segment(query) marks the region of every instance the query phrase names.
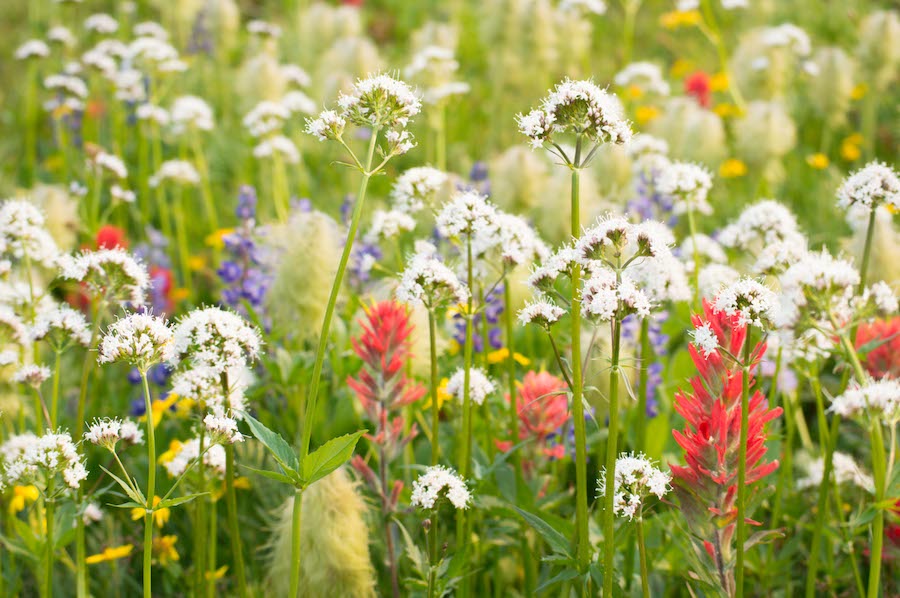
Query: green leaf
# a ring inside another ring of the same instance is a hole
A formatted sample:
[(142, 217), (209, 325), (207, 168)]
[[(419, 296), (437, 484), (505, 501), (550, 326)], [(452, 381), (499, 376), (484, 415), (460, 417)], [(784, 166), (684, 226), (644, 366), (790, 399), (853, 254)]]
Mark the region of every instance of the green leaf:
[(253, 434), (269, 451), (281, 467), (286, 471), (293, 471), (299, 473), (300, 466), (298, 458), (288, 443), (278, 434), (269, 429), (256, 419), (249, 415), (245, 415), (245, 420), (248, 424)]
[(165, 508), (169, 508), (192, 501), (196, 498), (210, 493), (205, 492), (203, 493), (197, 493), (169, 499), (163, 500), (156, 506), (154, 510)]
[[(300, 481), (299, 476), (293, 478), (287, 475), (268, 470), (258, 469), (245, 466), (241, 466), (242, 468), (267, 478), (286, 484), (293, 486), (300, 486)], [(296, 472), (291, 471), (290, 473), (296, 474)]]
[(536, 592), (540, 592), (550, 588), (559, 583), (577, 578), (579, 574), (576, 568), (569, 569), (565, 569), (555, 576), (546, 580), (536, 588)]
[(561, 554), (571, 557), (569, 541), (558, 531), (552, 527), (541, 518), (518, 507), (515, 507), (516, 510), (530, 526), (538, 532), (553, 550)]
[(354, 433), (331, 439), (307, 456), (303, 464), (302, 476), (304, 483), (308, 486), (332, 472), (345, 463), (351, 458), (359, 439), (367, 430), (361, 430)]
[(129, 483), (127, 483), (104, 467), (101, 466), (104, 472), (114, 479), (125, 492), (129, 498), (131, 498), (134, 502), (139, 503), (138, 507), (144, 507), (147, 503), (146, 499), (143, 495), (139, 488)]
[(115, 508), (119, 508), (123, 509), (132, 508), (146, 509), (146, 505), (132, 501), (121, 503), (122, 504), (116, 504), (108, 503), (108, 506), (111, 506)]

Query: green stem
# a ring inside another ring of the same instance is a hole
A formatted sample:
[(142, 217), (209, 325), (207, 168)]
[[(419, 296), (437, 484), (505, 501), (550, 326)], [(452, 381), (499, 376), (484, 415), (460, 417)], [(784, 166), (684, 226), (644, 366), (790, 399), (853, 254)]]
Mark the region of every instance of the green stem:
[(432, 406), (431, 454), (431, 465), (438, 465), (440, 454), (439, 431), (439, 422), (440, 412), (438, 396), (438, 380), (437, 361), (436, 338), (436, 321), (434, 311), (429, 308), (428, 313), (430, 357), (430, 387)]
[(747, 324), (743, 350), (742, 368), (741, 421), (739, 447), (737, 490), (737, 512), (736, 531), (737, 539), (735, 572), (736, 594), (737, 598), (742, 598), (744, 591), (744, 546), (746, 539), (746, 469), (748, 432), (751, 360), (751, 339), (752, 327)]
[(886, 477), (887, 473), (886, 466), (886, 459), (883, 435), (880, 421), (876, 420), (872, 421), (871, 430), (873, 475), (875, 486), (875, 502), (876, 508), (875, 517), (872, 523), (872, 538), (867, 598), (878, 598), (879, 594), (884, 531), (884, 509), (881, 504), (885, 498)]
[(275, 210), (280, 222), (287, 222), (289, 215), (289, 193), (286, 173), (283, 160), (279, 152), (274, 152), (272, 157), (273, 161), (273, 197)]
[[(467, 257), (467, 284), (470, 291), (467, 300), (465, 319), (464, 360), (463, 403), (462, 416), (462, 441), (460, 449), (460, 459), (459, 468), (461, 476), (465, 479), (468, 475), (471, 457), (472, 435), (472, 411), (470, 385), (473, 356), (473, 320), (472, 315), (474, 308), (473, 281), (473, 255), (471, 243), (471, 236), (467, 235), (466, 239)], [(457, 542), (459, 550), (464, 547), (467, 515), (464, 510), (457, 510)]]
[(55, 357), (51, 402), (51, 411), (50, 415), (51, 419), (51, 428), (56, 431), (58, 422), (58, 404), (60, 383), (61, 355), (60, 351), (56, 349)]
[[(198, 496), (197, 501), (194, 546), (194, 552), (196, 596), (205, 596), (207, 566), (205, 551), (208, 539), (204, 537), (204, 528), (207, 527), (206, 496)], [(197, 472), (199, 477), (198, 486), (200, 492), (206, 492), (205, 469), (202, 462), (202, 456), (204, 452), (206, 437), (206, 427), (202, 424), (199, 429), (198, 462)]]
[(694, 298), (698, 305), (702, 298), (701, 292), (699, 286), (699, 274), (701, 265), (700, 260), (700, 255), (698, 245), (696, 239), (696, 226), (692, 207), (689, 204), (687, 210), (689, 230), (693, 252), (693, 262), (692, 281), (694, 289)]
[[(575, 442), (576, 504), (575, 520), (577, 533), (576, 556), (579, 572), (583, 574), (587, 573), (591, 560), (591, 550), (588, 527), (587, 490), (587, 460), (586, 431), (583, 398), (583, 387), (581, 343), (581, 269), (577, 264), (572, 273), (571, 326), (572, 360), (572, 413)], [(578, 135), (576, 139), (575, 162), (571, 177), (571, 235), (576, 236), (581, 233), (580, 216), (580, 167), (582, 136)]]
[(637, 13), (641, 4), (640, 0), (625, 0), (624, 9), (623, 46), (623, 65), (626, 66), (632, 62), (633, 48), (634, 44), (635, 22)]
[(226, 476), (225, 480), (226, 488), (227, 512), (231, 545), (238, 588), (238, 595), (242, 598), (247, 598), (247, 585), (237, 512), (237, 505), (234, 484), (234, 445), (228, 443), (225, 447), (226, 457)]
[(218, 230), (218, 220), (209, 177), (209, 168), (200, 145), (197, 131), (190, 131), (192, 147), (195, 159), (198, 165), (201, 176), (201, 192), (205, 207), (206, 212), (210, 227), (213, 232)]
[[(815, 527), (807, 570), (806, 589), (806, 598), (813, 598), (816, 594), (816, 582), (818, 570), (818, 562), (820, 557), (823, 540), (824, 526), (820, 523), (827, 520), (828, 505), (827, 500), (830, 487), (833, 464), (833, 452), (836, 444), (834, 435), (830, 434), (826, 419), (823, 396), (818, 377), (819, 372), (814, 370), (810, 381), (815, 394), (819, 432), (819, 443), (823, 452), (823, 474), (818, 491), (817, 506), (817, 513), (818, 523)], [(840, 417), (834, 414), (831, 425), (836, 429), (835, 423)]]
[[(55, 503), (53, 498), (48, 498), (46, 502), (46, 507), (45, 511), (46, 519), (46, 560), (45, 583), (45, 591), (47, 596), (53, 597), (53, 573), (55, 548), (54, 544), (55, 510)], [(53, 494), (53, 481), (48, 482), (48, 496)]]
[(143, 592), (144, 598), (152, 598), (151, 585), (152, 579), (151, 574), (152, 554), (153, 516), (153, 505), (155, 494), (156, 467), (155, 430), (153, 421), (152, 402), (146, 371), (142, 369), (141, 376), (144, 394), (147, 432), (148, 468), (147, 503), (145, 510), (144, 550), (143, 559)]
[(603, 596), (613, 597), (613, 589), (615, 545), (614, 528), (615, 518), (614, 507), (615, 469), (618, 452), (619, 403), (618, 399), (621, 323), (616, 319), (612, 319), (612, 362), (609, 379), (609, 422), (606, 452), (606, 464), (605, 481), (607, 490), (604, 495), (603, 529), (604, 543), (604, 589)]
[[(301, 546), (302, 496), (302, 490), (296, 489), (292, 509), (292, 530), (291, 543), (292, 555), (299, 555)], [(290, 574), (290, 598), (296, 598), (299, 593), (300, 574), (301, 568), (299, 560), (292, 563)]]
[[(209, 501), (210, 510), (208, 514), (209, 526), (207, 560), (206, 570), (211, 574), (216, 571), (217, 557), (217, 538), (218, 532), (217, 509), (217, 501)], [(210, 580), (205, 579), (204, 582), (207, 598), (214, 598), (216, 590), (216, 584)]]
[[(509, 396), (509, 430), (511, 446), (516, 444), (518, 440), (519, 421), (517, 399), (514, 335), (514, 329), (510, 284), (510, 280), (504, 280), (504, 323), (506, 330), (506, 343), (508, 352), (507, 363), (507, 380)], [(516, 472), (520, 472), (521, 462), (517, 451), (512, 454), (513, 467)]]
[(636, 417), (636, 440), (635, 447), (638, 452), (643, 452), (645, 448), (646, 436), (646, 420), (647, 398), (649, 382), (648, 368), (653, 358), (649, 335), (649, 318), (645, 317), (641, 320), (640, 339), (640, 364), (638, 376), (638, 401)]
[(876, 209), (871, 209), (867, 227), (864, 249), (860, 266), (860, 279), (857, 290), (857, 294), (861, 295), (866, 286), (868, 269), (871, 255), (871, 248), (874, 235), (875, 222), (876, 218)]
[(649, 589), (649, 577), (643, 528), (642, 516), (639, 516), (637, 520), (637, 540), (640, 558), (641, 584), (643, 598), (649, 598), (650, 594)]

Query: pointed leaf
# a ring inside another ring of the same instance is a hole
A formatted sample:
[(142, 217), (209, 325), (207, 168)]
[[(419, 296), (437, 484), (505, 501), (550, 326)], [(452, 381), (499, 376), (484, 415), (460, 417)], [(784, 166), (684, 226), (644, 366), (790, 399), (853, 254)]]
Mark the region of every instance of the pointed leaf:
[(193, 500), (198, 497), (209, 494), (205, 492), (203, 493), (198, 493), (167, 499), (160, 502), (154, 510), (157, 510), (163, 508), (169, 508), (192, 501)]
[[(267, 478), (286, 484), (293, 486), (299, 486), (299, 475), (295, 479), (287, 475), (272, 471), (253, 468), (245, 466), (241, 466), (242, 468)], [(297, 473), (292, 471), (289, 473)]]
[(309, 485), (324, 477), (348, 461), (351, 457), (359, 439), (366, 430), (361, 430), (354, 433), (334, 438), (325, 443), (307, 456), (303, 464), (302, 478), (305, 484)]
[(269, 451), (281, 467), (286, 471), (294, 471), (299, 473), (300, 466), (298, 458), (288, 443), (278, 434), (269, 429), (256, 419), (249, 415), (245, 415), (245, 420), (248, 424), (253, 434)]
[(119, 485), (132, 500), (140, 504), (137, 506), (144, 507), (147, 503), (146, 499), (140, 490), (131, 484), (127, 483), (104, 467), (101, 466), (104, 472), (115, 480)]
[(558, 531), (552, 527), (541, 518), (518, 507), (515, 507), (517, 511), (530, 526), (537, 531), (553, 550), (564, 555), (571, 557), (569, 541)]

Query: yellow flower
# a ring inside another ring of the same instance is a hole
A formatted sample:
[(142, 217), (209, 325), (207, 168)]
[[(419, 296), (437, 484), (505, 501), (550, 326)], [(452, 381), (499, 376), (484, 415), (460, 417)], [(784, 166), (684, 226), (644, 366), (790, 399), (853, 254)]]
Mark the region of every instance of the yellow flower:
[(667, 29), (671, 30), (683, 27), (696, 26), (702, 22), (702, 17), (699, 11), (695, 10), (681, 11), (675, 10), (663, 14), (660, 18), (660, 24)]
[(865, 82), (857, 84), (852, 90), (851, 93), (851, 98), (854, 100), (859, 100), (863, 98), (868, 92), (868, 86)]
[(228, 569), (228, 565), (225, 565), (213, 571), (207, 571), (205, 574), (207, 580), (219, 580), (223, 578)]
[(729, 86), (729, 79), (727, 73), (720, 72), (713, 75), (710, 79), (710, 90), (714, 92), (719, 92), (726, 91)]
[(181, 442), (177, 440), (172, 440), (169, 445), (169, 449), (160, 455), (157, 460), (159, 464), (163, 464), (171, 461), (177, 455), (180, 450), (182, 446)]
[(639, 124), (645, 124), (660, 116), (660, 110), (654, 106), (638, 106), (635, 112), (635, 118)]
[(739, 107), (733, 104), (729, 103), (722, 103), (716, 105), (713, 109), (714, 112), (722, 118), (726, 118), (739, 116), (742, 113)]
[(89, 556), (85, 559), (86, 564), (95, 564), (120, 559), (129, 556), (133, 549), (133, 545), (128, 544), (115, 547), (107, 547), (100, 553)]
[(9, 512), (15, 514), (20, 512), (26, 508), (26, 502), (32, 503), (38, 499), (39, 495), (38, 489), (32, 485), (28, 485), (26, 486), (15, 486), (13, 490), (13, 496), (9, 505)]
[[(151, 406), (152, 411), (153, 423), (154, 428), (158, 426), (164, 413), (180, 398), (175, 393), (171, 393), (164, 399), (160, 399), (154, 400)], [(146, 415), (141, 417), (141, 421), (146, 421)]]
[[(506, 361), (509, 357), (509, 349), (504, 347), (488, 354), (488, 362), (491, 364), (497, 364)], [(513, 354), (513, 359), (522, 366), (527, 366), (530, 364), (530, 360), (526, 357), (517, 352)]]
[(732, 178), (741, 177), (747, 174), (747, 167), (745, 163), (739, 159), (731, 158), (722, 163), (719, 169), (719, 173), (722, 178)]
[(189, 417), (192, 413), (194, 408), (197, 404), (196, 400), (185, 398), (181, 398), (175, 405), (175, 412), (178, 417), (183, 418)]
[(825, 154), (821, 153), (816, 153), (811, 155), (807, 156), (806, 160), (809, 166), (815, 169), (821, 170), (827, 168), (829, 164), (829, 159)]
[(180, 557), (175, 547), (178, 539), (176, 535), (168, 535), (159, 537), (153, 539), (152, 548), (153, 555), (156, 557), (160, 565), (165, 565), (171, 561), (178, 561)]
[(189, 257), (188, 262), (188, 268), (192, 271), (200, 271), (206, 267), (206, 260), (205, 256), (197, 255)]
[(860, 147), (863, 141), (862, 135), (858, 133), (854, 133), (845, 138), (842, 142), (840, 151), (843, 159), (847, 161), (854, 161), (859, 159), (861, 155), (861, 149)]
[(189, 292), (185, 287), (179, 287), (171, 290), (170, 296), (171, 300), (176, 303), (180, 302), (188, 298)]
[[(247, 490), (252, 488), (252, 485), (249, 479), (245, 476), (235, 478), (233, 483), (235, 489)], [(225, 482), (223, 481), (218, 490), (212, 493), (212, 497), (213, 501), (217, 501), (223, 497), (227, 489)]]
[(627, 98), (631, 100), (635, 100), (641, 98), (644, 94), (643, 89), (637, 85), (632, 84), (626, 89), (625, 94)]
[(234, 228), (223, 228), (208, 235), (205, 240), (205, 244), (217, 250), (220, 250), (224, 248), (224, 238), (234, 232)]
[(675, 61), (670, 69), (671, 78), (680, 79), (695, 69), (692, 62), (686, 59), (680, 58)]
[[(449, 382), (449, 378), (443, 377), (440, 382), (437, 390), (438, 406), (439, 411), (442, 408), (446, 401), (450, 399), (451, 397), (446, 389)], [(427, 410), (431, 408), (431, 399), (429, 395), (427, 400), (423, 403), (423, 409)]]
[[(153, 519), (157, 526), (157, 527), (161, 528), (169, 521), (171, 512), (169, 508), (157, 508), (162, 499), (158, 496), (154, 496), (153, 503)], [(141, 519), (145, 516), (146, 510), (140, 507), (131, 509), (131, 514), (132, 520), (136, 521)]]

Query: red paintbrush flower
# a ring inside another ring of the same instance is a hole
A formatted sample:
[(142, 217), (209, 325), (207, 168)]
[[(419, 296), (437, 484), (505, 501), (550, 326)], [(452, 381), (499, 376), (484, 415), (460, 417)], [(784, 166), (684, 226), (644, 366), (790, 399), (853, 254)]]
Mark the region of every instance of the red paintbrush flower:
[[(544, 371), (540, 372), (527, 372), (518, 388), (516, 405), (520, 423), (519, 435), (520, 439), (534, 437), (542, 444), (550, 434), (557, 433), (568, 418), (568, 404), (565, 392), (565, 384), (563, 380)], [(507, 394), (506, 401), (510, 400)]]
[(693, 96), (702, 107), (707, 108), (711, 105), (711, 79), (709, 75), (702, 71), (697, 71), (686, 77), (684, 81), (684, 90), (687, 95)]
[[(689, 345), (690, 354), (699, 374), (690, 380), (692, 393), (680, 392), (676, 394), (675, 409), (687, 422), (683, 431), (673, 430), (674, 439), (685, 451), (686, 466), (672, 465), (673, 485), (681, 509), (693, 534), (711, 558), (713, 578), (719, 582), (728, 596), (733, 593), (734, 542), (741, 413), (742, 369), (732, 356), (741, 355), (746, 336), (746, 327), (739, 324), (739, 317), (713, 311), (712, 306), (704, 300), (704, 317), (696, 315), (691, 318), (696, 329), (708, 323), (718, 342), (718, 348), (707, 354), (693, 344)], [(752, 485), (774, 471), (778, 465), (777, 461), (765, 462), (766, 424), (781, 414), (781, 408), (769, 409), (765, 396), (755, 389), (751, 373), (749, 407), (746, 481), (750, 507), (758, 487)], [(751, 353), (752, 369), (757, 367), (766, 349), (765, 343), (759, 343)], [(751, 525), (761, 525), (749, 518), (745, 521)]]
[(856, 347), (859, 349), (867, 345), (874, 346), (867, 354), (863, 364), (868, 373), (877, 379), (888, 377), (895, 378), (900, 377), (900, 317), (895, 317), (888, 320), (876, 320), (870, 323), (861, 323), (858, 329), (856, 339)]
[(118, 227), (106, 224), (100, 227), (97, 232), (95, 237), (96, 249), (114, 249), (119, 247), (127, 250), (128, 243), (125, 231)]

